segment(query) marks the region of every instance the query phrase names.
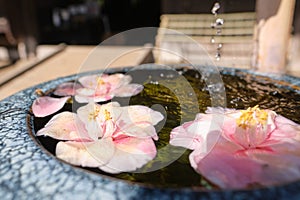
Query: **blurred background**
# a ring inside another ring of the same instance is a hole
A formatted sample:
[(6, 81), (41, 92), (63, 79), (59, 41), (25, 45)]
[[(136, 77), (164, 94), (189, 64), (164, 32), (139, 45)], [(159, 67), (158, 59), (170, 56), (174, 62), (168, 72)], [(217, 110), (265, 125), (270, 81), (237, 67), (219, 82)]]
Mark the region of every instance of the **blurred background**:
[[(12, 31), (15, 37), (27, 40), (34, 40), (40, 44), (56, 44), (62, 42), (69, 44), (98, 44), (107, 37), (113, 34), (133, 28), (150, 26), (154, 27), (158, 27), (160, 22), (160, 15), (168, 13), (178, 14), (181, 13), (191, 13), (195, 14), (202, 13), (210, 13), (212, 6), (215, 1), (211, 0), (111, 0), (45, 0), (41, 1), (35, 0), (15, 0), (15, 2), (7, 0), (0, 0), (0, 16), (6, 17), (10, 23)], [(230, 12), (255, 11), (255, 0), (219, 0), (222, 5), (220, 12)]]
[[(32, 85), (59, 77), (79, 72), (84, 62), (91, 66), (105, 67), (109, 63), (115, 66), (133, 66), (145, 63), (185, 63), (184, 59), (171, 55), (167, 55), (162, 52), (155, 53), (153, 47), (170, 49), (196, 63), (208, 54), (213, 57), (223, 54), (215, 64), (222, 66), (245, 68), (251, 68), (252, 57), (255, 40), (254, 33), (256, 22), (266, 15), (271, 16), (281, 0), (63, 0), (0, 0), (0, 99)], [(293, 16), (292, 33), (294, 37), (290, 40), (288, 71), (300, 76), (300, 0), (295, 0), (296, 4)], [(173, 35), (158, 29), (140, 35), (147, 40), (134, 37), (127, 40), (123, 37), (116, 37), (116, 41), (112, 40), (108, 43), (102, 44), (95, 54), (95, 59), (91, 59), (90, 53), (96, 45), (121, 32), (140, 27), (155, 27), (172, 29), (184, 33), (182, 41), (179, 36), (174, 40)], [(202, 56), (190, 43), (184, 42), (185, 35), (204, 46), (206, 52)], [(212, 22), (219, 18), (226, 20), (219, 29), (211, 27)], [(218, 11), (218, 18), (211, 13), (212, 8), (217, 1), (221, 6)], [(223, 32), (215, 38), (218, 31)], [(87, 58), (93, 62), (86, 62)]]
[[(193, 14), (210, 13), (212, 7), (215, 1), (213, 0), (116, 0), (45, 0), (41, 1), (37, 0), (16, 0), (12, 1), (6, 0), (0, 0), (0, 17), (2, 17), (0, 21), (0, 46), (7, 46), (10, 52), (13, 61), (18, 59), (18, 55), (14, 55), (13, 49), (17, 43), (22, 42), (25, 46), (26, 53), (29, 55), (36, 53), (36, 46), (40, 44), (56, 44), (63, 43), (73, 45), (96, 45), (108, 37), (117, 33), (134, 28), (141, 27), (160, 27), (160, 16), (163, 14)], [(250, 12), (254, 12), (255, 8), (256, 0), (219, 0), (222, 6), (219, 13)], [(4, 24), (3, 17), (9, 22), (12, 40), (6, 39), (10, 36), (5, 37), (3, 29)], [(300, 25), (296, 26), (294, 30), (299, 32)], [(297, 0), (297, 10), (299, 10), (299, 1)], [(294, 23), (300, 24), (299, 20), (294, 20)], [(300, 12), (294, 12), (296, 17)], [(2, 30), (1, 27), (1, 20), (2, 22)]]

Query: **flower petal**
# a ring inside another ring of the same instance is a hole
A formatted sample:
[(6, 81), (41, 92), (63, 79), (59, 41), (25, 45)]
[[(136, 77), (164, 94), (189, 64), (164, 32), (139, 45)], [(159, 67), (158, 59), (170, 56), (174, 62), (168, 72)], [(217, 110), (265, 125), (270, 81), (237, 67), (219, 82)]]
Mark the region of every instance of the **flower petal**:
[(220, 130), (220, 126), (213, 120), (214, 115), (207, 114), (205, 115), (198, 115), (194, 121), (184, 123), (183, 125), (175, 128), (171, 131), (170, 140), (170, 144), (187, 148), (192, 150), (197, 149), (202, 149), (204, 153), (205, 152), (209, 151), (217, 142), (219, 137), (221, 133)]
[(113, 94), (106, 93), (106, 92), (99, 94), (98, 94), (96, 90), (88, 88), (80, 88), (76, 90), (75, 100), (80, 103), (97, 102), (102, 102), (107, 101), (113, 98)]
[(275, 118), (276, 129), (272, 132), (270, 139), (281, 139), (286, 138), (297, 137), (297, 133), (298, 135), (300, 131), (300, 125), (280, 115), (277, 115)]
[(78, 83), (72, 82), (66, 82), (61, 84), (55, 89), (54, 94), (60, 96), (74, 96), (76, 94), (76, 90), (83, 87), (82, 86), (82, 85)]
[(52, 114), (56, 112), (61, 109), (70, 97), (69, 96), (60, 98), (55, 98), (47, 96), (41, 96), (43, 97), (39, 97), (35, 100), (34, 101), (32, 107), (33, 114), (37, 117), (44, 117)]
[(138, 84), (128, 84), (130, 85), (125, 85), (118, 88), (114, 90), (113, 89), (113, 94), (118, 97), (128, 97), (133, 96), (139, 93), (143, 90), (144, 87), (142, 85)]
[(111, 102), (106, 104), (100, 105), (91, 102), (86, 105), (79, 108), (77, 111), (78, 116), (83, 123), (84, 123), (90, 137), (96, 140), (100, 137), (103, 137), (105, 132), (104, 127), (106, 121), (105, 117), (106, 119), (105, 111), (110, 112), (113, 118), (117, 118), (119, 117), (114, 115), (117, 113), (111, 112), (112, 108), (112, 107), (119, 108), (120, 105), (116, 102)]
[(56, 139), (61, 140), (83, 141), (91, 141), (91, 139), (87, 134), (87, 132), (84, 126), (84, 125), (74, 113), (68, 112), (62, 112), (52, 117), (52, 119), (46, 124), (44, 128), (40, 129), (37, 133), (37, 136), (49, 136)]
[(98, 84), (98, 82), (97, 81), (100, 76), (98, 75), (87, 75), (89, 76), (84, 76), (79, 78), (78, 81), (84, 88), (88, 88), (94, 90), (95, 90)]
[(120, 87), (128, 84), (132, 81), (132, 77), (130, 75), (126, 75), (118, 73), (110, 75), (102, 75), (102, 79), (106, 82), (110, 83), (111, 85), (111, 89), (112, 91)]
[(107, 140), (99, 140), (95, 142), (60, 142), (57, 144), (56, 151), (56, 155), (58, 158), (63, 160), (69, 163), (77, 166), (88, 167), (98, 167), (108, 163), (114, 153), (114, 146), (111, 140), (109, 139), (105, 139)]
[(120, 117), (116, 120), (117, 125), (120, 129), (120, 131), (129, 136), (137, 137), (139, 138), (152, 137), (157, 140), (157, 135), (154, 127), (153, 126), (160, 122), (164, 117), (160, 112), (156, 111), (153, 110), (145, 106), (128, 106), (126, 107), (120, 107), (120, 109), (117, 109), (113, 108), (113, 113), (120, 113)]
[[(164, 117), (161, 113), (150, 108), (145, 106), (135, 105), (131, 106), (121, 107), (122, 109), (122, 114), (120, 117), (124, 122), (133, 123), (143, 122), (148, 123), (155, 125), (163, 119)], [(127, 121), (124, 120), (127, 119)]]
[(247, 157), (235, 157), (233, 153), (227, 150), (229, 149), (223, 149), (219, 147), (215, 147), (209, 154), (203, 155), (202, 151), (194, 150), (190, 155), (190, 160), (191, 164), (194, 169), (208, 180), (222, 188), (227, 189), (245, 188), (260, 183), (263, 172), (263, 167), (258, 163), (254, 161)]
[(106, 172), (111, 173), (117, 173), (133, 171), (141, 167), (153, 159), (156, 155), (156, 148), (152, 139), (141, 139), (130, 137), (121, 137), (114, 140), (115, 146), (115, 153), (111, 160), (105, 165), (100, 167), (100, 169)]

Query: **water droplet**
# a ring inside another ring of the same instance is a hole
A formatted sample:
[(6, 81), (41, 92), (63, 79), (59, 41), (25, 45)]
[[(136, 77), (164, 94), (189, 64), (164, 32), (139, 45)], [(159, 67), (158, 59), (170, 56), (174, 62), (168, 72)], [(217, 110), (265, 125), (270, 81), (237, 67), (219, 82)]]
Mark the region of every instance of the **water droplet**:
[(220, 3), (216, 2), (211, 10), (211, 13), (215, 15), (217, 14), (217, 13), (220, 8)]
[(217, 49), (220, 50), (223, 46), (223, 44), (221, 43), (219, 43)]
[(211, 28), (216, 28), (217, 24), (215, 23), (211, 23)]
[(164, 77), (164, 74), (162, 73), (161, 72), (160, 77)]
[(222, 31), (222, 29), (218, 28), (216, 32), (217, 35), (221, 35)]
[(218, 26), (222, 26), (224, 23), (224, 19), (218, 18), (217, 20), (216, 18), (216, 23), (214, 23)]
[(156, 85), (160, 84), (157, 82), (159, 81), (152, 81), (149, 83)]
[(178, 92), (178, 89), (175, 89), (174, 91), (175, 93)]
[(211, 39), (211, 43), (215, 43), (215, 38), (213, 36)]
[(217, 52), (215, 56), (215, 57), (218, 62), (221, 58), (221, 53), (219, 52)]
[(196, 80), (197, 79), (199, 78), (199, 74), (197, 72), (195, 75)]
[(193, 93), (191, 92), (187, 95), (192, 96), (193, 96)]
[(169, 74), (165, 77), (170, 79), (174, 78), (174, 74)]

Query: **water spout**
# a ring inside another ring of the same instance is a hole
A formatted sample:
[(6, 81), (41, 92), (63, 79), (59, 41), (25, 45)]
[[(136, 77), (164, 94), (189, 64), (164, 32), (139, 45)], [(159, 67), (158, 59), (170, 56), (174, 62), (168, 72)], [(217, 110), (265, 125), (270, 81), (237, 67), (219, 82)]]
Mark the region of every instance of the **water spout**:
[(295, 0), (257, 0), (256, 12), (257, 14), (257, 24), (255, 30), (255, 44), (253, 62), (253, 68), (261, 72), (269, 72), (273, 73), (282, 74), (286, 72), (286, 67), (287, 53), (289, 41), (291, 34), (291, 30), (294, 11), (295, 5)]

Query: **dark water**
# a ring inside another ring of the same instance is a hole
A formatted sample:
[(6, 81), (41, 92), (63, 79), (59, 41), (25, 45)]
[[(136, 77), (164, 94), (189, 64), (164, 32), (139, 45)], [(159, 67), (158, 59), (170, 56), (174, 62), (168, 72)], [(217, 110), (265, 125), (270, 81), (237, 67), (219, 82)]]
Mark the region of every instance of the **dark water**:
[[(145, 166), (141, 171), (150, 169), (154, 166), (169, 162), (168, 158), (183, 152), (182, 156), (174, 162), (166, 167), (152, 172), (142, 173), (123, 173), (116, 175), (111, 175), (101, 171), (96, 168), (85, 168), (85, 169), (98, 173), (148, 185), (154, 185), (157, 187), (189, 187), (210, 189), (215, 187), (198, 174), (191, 168), (188, 160), (189, 150), (184, 151), (183, 148), (169, 146), (169, 136), (171, 129), (186, 121), (193, 120), (197, 112), (204, 112), (208, 106), (211, 106), (211, 96), (208, 90), (209, 87), (197, 71), (184, 69), (179, 71), (169, 70), (139, 70), (128, 72), (133, 78), (133, 82), (144, 84), (144, 90), (139, 94), (130, 98), (116, 98), (112, 101), (117, 101), (122, 105), (144, 105), (161, 112), (165, 115), (166, 120), (157, 125), (159, 140), (155, 142), (158, 150), (157, 157)], [(272, 80), (264, 77), (260, 77), (238, 72), (239, 76), (235, 76), (223, 74), (222, 77), (225, 87), (227, 107), (239, 109), (244, 109), (258, 105), (264, 109), (270, 109), (300, 124), (300, 115), (299, 108), (300, 95), (286, 87), (276, 86)], [(58, 141), (48, 137), (37, 137), (37, 139), (50, 153), (55, 154), (55, 147)], [(43, 118), (34, 118), (34, 130), (36, 132), (46, 124), (53, 115)], [(74, 103), (73, 105), (67, 103), (62, 110), (67, 110), (72, 111), (72, 105), (75, 109), (83, 105)]]

